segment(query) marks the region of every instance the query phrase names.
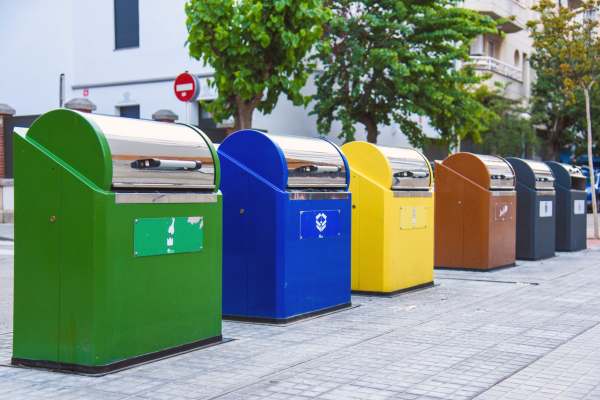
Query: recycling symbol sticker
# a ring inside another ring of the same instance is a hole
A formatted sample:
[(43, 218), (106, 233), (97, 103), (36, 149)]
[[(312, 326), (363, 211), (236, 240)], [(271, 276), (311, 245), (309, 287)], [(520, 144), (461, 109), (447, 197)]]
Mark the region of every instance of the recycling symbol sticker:
[(319, 232), (323, 232), (326, 229), (327, 225), (327, 215), (323, 213), (318, 213), (315, 218), (316, 223), (316, 227)]
[(300, 211), (300, 230), (299, 239), (321, 239), (341, 236), (341, 210), (337, 209), (331, 210), (304, 210)]

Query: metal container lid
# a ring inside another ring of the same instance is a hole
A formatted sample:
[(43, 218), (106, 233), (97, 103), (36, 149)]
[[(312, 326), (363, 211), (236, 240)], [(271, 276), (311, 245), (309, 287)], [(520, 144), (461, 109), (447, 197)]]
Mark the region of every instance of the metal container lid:
[(419, 152), (410, 148), (399, 148), (383, 146), (377, 146), (388, 160), (392, 171), (392, 176), (391, 189), (396, 190), (428, 190), (432, 183), (429, 164), (426, 158)]
[(472, 154), (481, 160), (488, 170), (490, 177), (490, 182), (489, 189), (513, 189), (515, 186), (515, 178), (513, 170), (510, 165), (503, 158), (496, 156), (488, 155)]
[(460, 152), (448, 156), (442, 163), (442, 164), (468, 179), (485, 188), (491, 190), (514, 190), (515, 186), (515, 178), (513, 169), (507, 161), (500, 157), (488, 155), (483, 155), (466, 152)]
[(97, 125), (101, 134), (105, 137), (110, 149), (113, 169), (112, 176), (112, 187), (117, 188), (200, 189), (215, 189), (215, 169), (213, 155), (207, 142), (200, 132), (189, 126), (177, 124), (90, 114), (81, 114), (87, 119)]
[(528, 160), (522, 159), (531, 169), (535, 177), (535, 188), (538, 190), (554, 190), (554, 177), (550, 168), (544, 163), (540, 161)]
[(557, 184), (569, 189), (578, 190), (585, 190), (587, 178), (583, 173), (580, 167), (563, 163), (552, 161), (545, 162), (553, 172), (557, 182)]
[(513, 157), (508, 157), (506, 160), (511, 164), (515, 172), (517, 180), (522, 186), (541, 191), (553, 191), (555, 178), (553, 173), (546, 163), (539, 161), (530, 160)]
[(287, 165), (287, 187), (291, 189), (296, 188), (347, 188), (346, 179), (347, 175), (345, 163), (339, 149), (332, 143), (324, 139), (292, 136), (274, 135), (267, 135), (282, 151)]

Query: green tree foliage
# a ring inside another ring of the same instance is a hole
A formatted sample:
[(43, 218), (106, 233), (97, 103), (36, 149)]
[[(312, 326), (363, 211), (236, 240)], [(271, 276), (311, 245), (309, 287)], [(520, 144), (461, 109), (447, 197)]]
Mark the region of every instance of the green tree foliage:
[(584, 117), (581, 95), (576, 103), (568, 102), (562, 89), (560, 76), (550, 72), (558, 66), (550, 66), (556, 62), (548, 54), (535, 52), (531, 55), (530, 62), (531, 67), (536, 70), (537, 76), (531, 88), (530, 111), (532, 123), (539, 128), (537, 134), (541, 141), (542, 156), (547, 159), (556, 159), (560, 150), (566, 146), (571, 144), (576, 140), (577, 126), (577, 121)]
[(271, 113), (280, 95), (284, 94), (296, 105), (306, 105), (308, 99), (300, 93), (314, 67), (313, 63), (306, 61), (306, 56), (323, 34), (323, 27), (330, 17), (330, 11), (323, 5), (321, 0), (189, 0), (186, 4), (189, 54), (193, 57), (203, 61), (214, 69), (214, 78), (211, 82), (218, 90), (218, 99), (204, 105), (218, 121), (234, 116), (236, 129), (251, 128), (253, 111), (257, 109), (264, 113)]
[(481, 131), (490, 115), (468, 89), (482, 80), (471, 67), (456, 68), (459, 63), (468, 60), (470, 43), (478, 34), (497, 33), (496, 25), (491, 19), (473, 11), (457, 7), (458, 0), (337, 0), (331, 2), (333, 17), (328, 27), (327, 38), (318, 48), (317, 56), (325, 70), (316, 78), (317, 90), (315, 107), (313, 113), (317, 115), (319, 131), (328, 134), (334, 120), (342, 124), (342, 137), (347, 141), (354, 139), (355, 123), (362, 123), (366, 127), (369, 142), (377, 142), (378, 125), (396, 122), (412, 143), (419, 146), (425, 137), (413, 116), (427, 116), (443, 137), (451, 141), (456, 134), (464, 136), (468, 130), (475, 134)]
[[(576, 116), (576, 120), (571, 130), (573, 133), (568, 137), (573, 137), (567, 144), (574, 147), (575, 156), (579, 156), (583, 154), (587, 153), (587, 136), (580, 134), (586, 131), (585, 100), (584, 96), (581, 94), (577, 94), (574, 105), (569, 107), (576, 109), (578, 112), (574, 113)], [(593, 153), (597, 155), (600, 151), (600, 90), (591, 90), (590, 95), (591, 99), (590, 103), (591, 111), (591, 124), (593, 136)]]
[[(552, 61), (540, 65), (542, 75), (556, 75), (558, 85), (568, 105), (576, 104), (577, 94), (583, 94), (585, 107), (587, 147), (591, 184), (595, 188), (595, 181), (593, 165), (593, 142), (591, 108), (591, 93), (600, 77), (600, 33), (599, 20), (596, 13), (600, 6), (600, 0), (584, 1), (582, 7), (576, 10), (572, 10), (567, 7), (555, 4), (554, 0), (541, 0), (533, 9), (541, 14), (539, 20), (529, 22), (533, 40), (535, 54)], [(600, 238), (595, 191), (592, 190), (592, 202), (594, 217), (594, 230), (596, 238)]]
[(495, 114), (489, 125), (481, 135), (481, 152), (488, 154), (494, 154), (502, 156), (518, 156), (526, 158), (531, 157), (538, 146), (539, 142), (534, 129), (530, 118), (520, 101), (513, 100), (504, 96), (502, 88), (495, 88), (491, 89), (486, 86), (481, 86), (474, 94), (485, 107)]

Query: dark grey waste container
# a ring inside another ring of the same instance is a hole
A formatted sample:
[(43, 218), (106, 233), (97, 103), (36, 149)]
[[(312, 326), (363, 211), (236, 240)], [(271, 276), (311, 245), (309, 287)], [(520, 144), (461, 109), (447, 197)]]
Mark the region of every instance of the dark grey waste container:
[(546, 163), (551, 169), (554, 175), (555, 180), (556, 200), (556, 251), (574, 251), (581, 250), (586, 248), (586, 195), (585, 189), (586, 183), (586, 178), (579, 167), (573, 166), (552, 161)]
[(513, 167), (516, 177), (517, 203), (516, 258), (530, 260), (535, 260), (553, 257), (555, 253), (556, 202), (555, 198), (554, 177), (550, 168), (543, 162), (510, 157), (506, 159)]

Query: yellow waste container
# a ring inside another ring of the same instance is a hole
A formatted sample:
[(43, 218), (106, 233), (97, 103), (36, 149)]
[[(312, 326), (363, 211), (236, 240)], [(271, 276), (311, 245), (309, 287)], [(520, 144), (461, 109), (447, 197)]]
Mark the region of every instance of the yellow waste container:
[(351, 173), (350, 188), (352, 195), (352, 290), (361, 293), (388, 295), (433, 285), (434, 241), (434, 211), (432, 171), (429, 163), (423, 155), (414, 149), (377, 146), (370, 143), (357, 141), (345, 144), (342, 149), (348, 160)]

